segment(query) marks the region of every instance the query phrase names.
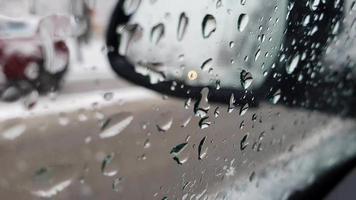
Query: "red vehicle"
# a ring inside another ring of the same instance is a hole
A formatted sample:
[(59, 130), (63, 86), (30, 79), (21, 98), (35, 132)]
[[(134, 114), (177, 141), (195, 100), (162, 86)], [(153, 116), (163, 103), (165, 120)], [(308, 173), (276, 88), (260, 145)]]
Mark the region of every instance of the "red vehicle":
[(5, 17), (0, 17), (0, 69), (6, 79), (4, 83), (0, 83), (3, 93), (6, 89), (16, 87), (19, 93), (25, 93), (34, 89), (41, 93), (57, 90), (60, 82), (69, 65), (69, 50), (63, 36), (68, 33), (66, 29), (70, 28), (70, 18), (58, 15), (53, 15), (41, 19), (32, 17), (22, 20)]

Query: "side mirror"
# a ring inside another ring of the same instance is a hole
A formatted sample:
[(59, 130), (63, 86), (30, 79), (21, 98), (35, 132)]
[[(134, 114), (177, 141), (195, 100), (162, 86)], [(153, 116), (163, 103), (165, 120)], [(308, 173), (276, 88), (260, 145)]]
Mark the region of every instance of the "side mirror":
[[(135, 83), (166, 94), (177, 96), (199, 98), (201, 89), (207, 86), (210, 90), (209, 100), (231, 103), (232, 93), (235, 97), (234, 101), (237, 105), (248, 101), (250, 105), (257, 105), (262, 101), (268, 101), (272, 103), (282, 103), (289, 106), (295, 106), (334, 112), (340, 111), (340, 107), (347, 109), (354, 100), (352, 95), (343, 95), (336, 88), (337, 82), (345, 82), (345, 88), (352, 88), (354, 84), (345, 79), (350, 73), (345, 66), (338, 67), (344, 69), (332, 80), (335, 71), (328, 68), (329, 64), (325, 62), (326, 49), (341, 31), (338, 27), (343, 16), (344, 1), (317, 2), (288, 0), (266, 1), (225, 1), (224, 3), (176, 1), (151, 3), (138, 1), (134, 4), (126, 5), (128, 1), (120, 1), (115, 9), (107, 34), (108, 57), (113, 68), (117, 74)], [(335, 92), (334, 99), (325, 101), (328, 96), (327, 89)], [(338, 106), (331, 106), (331, 102), (337, 102)]]

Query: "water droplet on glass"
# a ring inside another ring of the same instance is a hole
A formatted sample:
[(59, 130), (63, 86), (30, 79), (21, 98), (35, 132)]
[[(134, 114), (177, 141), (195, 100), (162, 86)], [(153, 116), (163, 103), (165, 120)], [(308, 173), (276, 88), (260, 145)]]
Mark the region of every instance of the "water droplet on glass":
[(252, 116), (252, 121), (256, 121), (257, 119), (257, 114), (255, 112)]
[(103, 98), (107, 101), (111, 101), (113, 98), (114, 94), (111, 92), (106, 92), (103, 97), (105, 97)]
[(156, 126), (159, 132), (165, 132), (169, 130), (172, 126), (173, 122), (173, 118), (169, 116), (164, 116), (164, 117), (162, 116), (160, 120), (157, 124)]
[(178, 60), (181, 62), (183, 62), (185, 58), (185, 55), (184, 54), (180, 54), (178, 57)]
[(234, 48), (235, 44), (232, 40), (229, 44), (230, 49), (231, 48)]
[(50, 198), (57, 195), (59, 193), (71, 185), (72, 181), (73, 180), (65, 180), (63, 181), (58, 183), (51, 187), (50, 188), (41, 190), (33, 191), (32, 194), (39, 197), (46, 198)]
[(249, 134), (250, 133), (246, 133), (243, 137), (240, 142), (240, 149), (241, 151), (245, 149), (246, 149), (246, 148), (248, 145), (248, 140), (247, 142)]
[(292, 60), (288, 66), (287, 64), (287, 70), (286, 70), (288, 74), (292, 74), (297, 67), (299, 62), (300, 58), (299, 54), (295, 56)]
[(191, 116), (189, 117), (185, 120), (183, 122), (181, 126), (182, 127), (184, 128), (185, 127), (188, 125), (192, 118)]
[(209, 88), (203, 88), (201, 91), (201, 96), (199, 97), (194, 105), (194, 110), (195, 116), (198, 116), (202, 118), (206, 116), (210, 108), (210, 106), (208, 100)]
[(84, 110), (80, 110), (80, 113), (78, 115), (78, 120), (82, 122), (87, 121), (88, 120), (88, 116), (86, 114)]
[(332, 34), (335, 35), (339, 32), (340, 26), (340, 21), (336, 22), (336, 24), (334, 26), (333, 31), (332, 29)]
[(151, 42), (155, 44), (158, 44), (160, 40), (161, 40), (164, 35), (165, 31), (165, 28), (163, 24), (161, 23), (157, 25), (152, 28), (151, 33)]
[(112, 162), (114, 158), (114, 154), (110, 154), (106, 156), (102, 162), (101, 167), (101, 171), (104, 176), (115, 176), (117, 173), (117, 169), (112, 169), (114, 168), (109, 165), (112, 163)]
[(240, 76), (241, 84), (244, 89), (248, 89), (251, 85), (253, 81), (253, 78), (251, 73), (246, 71), (247, 70), (242, 70), (240, 74)]
[(235, 108), (236, 99), (235, 98), (234, 94), (231, 94), (228, 107), (228, 113), (232, 113), (232, 112)]
[(134, 13), (138, 8), (141, 2), (141, 0), (125, 0), (124, 4), (123, 5), (124, 11), (126, 15), (130, 15)]
[(113, 137), (119, 134), (130, 125), (130, 124), (133, 119), (133, 115), (132, 117), (131, 113), (121, 113), (114, 115), (109, 118), (102, 123), (101, 128), (102, 131), (101, 132), (99, 135), (100, 138), (108, 138)]
[(202, 129), (208, 128), (211, 124), (211, 123), (212, 122), (208, 121), (209, 117), (203, 117), (199, 122), (199, 127)]
[(185, 34), (189, 21), (189, 20), (185, 13), (181, 13), (181, 16), (180, 14), (179, 20), (177, 32), (177, 38), (180, 42), (182, 40)]
[(249, 19), (248, 15), (243, 13), (243, 14), (240, 15), (238, 19), (238, 24), (237, 22), (238, 30), (241, 32), (243, 32), (247, 26), (249, 21)]
[(206, 157), (208, 149), (207, 145), (205, 144), (206, 140), (206, 135), (200, 142), (198, 146), (198, 159), (200, 160)]
[(144, 143), (144, 148), (146, 149), (150, 148), (151, 144), (149, 139), (146, 139)]
[(122, 189), (120, 186), (123, 181), (123, 178), (119, 177), (121, 178), (116, 178), (113, 180), (112, 187), (113, 191), (118, 192), (120, 192)]
[(356, 1), (353, 1), (350, 7), (351, 12), (352, 11), (356, 10)]
[(310, 9), (314, 11), (317, 9), (320, 3), (320, 0), (311, 0), (310, 3)]
[(271, 99), (271, 101), (273, 104), (277, 104), (281, 97), (281, 91), (279, 88), (273, 95)]
[(216, 83), (216, 90), (220, 90), (221, 88), (221, 81), (220, 80), (216, 80), (215, 85)]
[(74, 169), (69, 166), (59, 165), (55, 165), (51, 167), (41, 167), (40, 169), (36, 170), (31, 180), (31, 193), (36, 196), (38, 197), (45, 198), (52, 198), (67, 188), (72, 184), (72, 179), (73, 175), (72, 171)]
[(255, 54), (255, 61), (257, 61), (261, 53), (261, 50), (259, 48)]
[(255, 178), (255, 171), (254, 171), (250, 174), (249, 178), (249, 181), (252, 182)]
[(216, 107), (215, 111), (214, 109), (214, 114), (215, 118), (218, 118), (220, 115), (219, 107)]
[(240, 124), (240, 129), (243, 129), (245, 125), (244, 120), (242, 120), (242, 122)]
[(222, 1), (221, 0), (217, 0), (216, 3), (216, 8), (218, 8), (222, 6)]
[(1, 130), (0, 128), (0, 132), (3, 139), (8, 140), (14, 140), (24, 134), (27, 128), (25, 124), (16, 124), (16, 125), (9, 127), (4, 130)]
[(171, 149), (170, 153), (173, 157), (173, 158), (177, 163), (181, 165), (182, 164), (183, 164), (187, 161), (189, 157), (185, 156), (184, 152), (183, 151), (187, 148), (187, 144), (189, 143), (183, 143), (179, 144), (172, 148), (172, 151)]
[(119, 54), (125, 56), (128, 50), (130, 43), (136, 32), (138, 32), (138, 30), (142, 30), (142, 28), (137, 25), (133, 24), (131, 25), (126, 25), (120, 26), (117, 28), (117, 32), (119, 36), (120, 40), (119, 41)]
[(205, 61), (203, 63), (201, 67), (201, 68), (203, 71), (207, 71), (212, 68), (213, 59), (211, 58), (210, 58)]
[(211, 36), (212, 33), (216, 31), (216, 21), (214, 17), (211, 15), (209, 14), (205, 16), (202, 23), (203, 37), (203, 38), (207, 38)]
[(184, 104), (184, 108), (187, 109), (189, 109), (191, 105), (191, 98), (188, 98), (185, 102)]
[(248, 103), (244, 104), (243, 106), (241, 106), (239, 114), (241, 115), (239, 116), (243, 116), (247, 111), (249, 107)]
[(302, 24), (304, 25), (302, 26), (307, 26), (310, 22), (310, 15), (307, 15), (304, 19)]

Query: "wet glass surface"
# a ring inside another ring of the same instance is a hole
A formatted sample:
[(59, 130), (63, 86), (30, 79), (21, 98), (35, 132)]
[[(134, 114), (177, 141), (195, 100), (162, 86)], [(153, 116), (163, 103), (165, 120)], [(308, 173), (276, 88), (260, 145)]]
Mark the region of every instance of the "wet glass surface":
[(354, 0), (214, 0), (202, 1), (180, 0), (107, 0), (103, 1), (87, 0), (0, 0), (0, 199), (217, 199), (287, 199), (318, 181), (321, 176), (356, 157), (356, 123), (355, 119), (356, 57), (356, 6)]

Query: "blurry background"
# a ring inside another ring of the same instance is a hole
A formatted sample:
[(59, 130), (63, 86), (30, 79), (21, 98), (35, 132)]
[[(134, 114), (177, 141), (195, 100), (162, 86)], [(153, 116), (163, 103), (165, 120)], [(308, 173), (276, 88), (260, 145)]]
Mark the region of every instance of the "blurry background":
[[(14, 18), (25, 19), (30, 15), (43, 16), (57, 14), (71, 15), (75, 17), (75, 23), (72, 29), (73, 32), (71, 37), (66, 38), (66, 42), (70, 49), (70, 64), (68, 73), (65, 77), (64, 85), (60, 92), (62, 93), (83, 91), (90, 90), (97, 88), (103, 89), (108, 88), (115, 87), (119, 84), (123, 84), (116, 77), (107, 61), (105, 41), (106, 28), (113, 9), (117, 2), (116, 0), (107, 0), (103, 1), (89, 0), (63, 0), (59, 1), (55, 0), (0, 0), (0, 14)], [(90, 18), (90, 30), (86, 30), (85, 18)], [(81, 34), (86, 36), (81, 36)]]

